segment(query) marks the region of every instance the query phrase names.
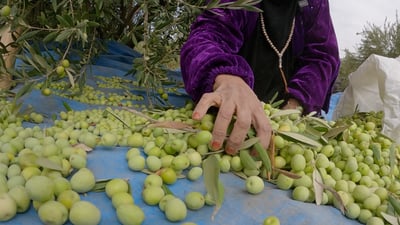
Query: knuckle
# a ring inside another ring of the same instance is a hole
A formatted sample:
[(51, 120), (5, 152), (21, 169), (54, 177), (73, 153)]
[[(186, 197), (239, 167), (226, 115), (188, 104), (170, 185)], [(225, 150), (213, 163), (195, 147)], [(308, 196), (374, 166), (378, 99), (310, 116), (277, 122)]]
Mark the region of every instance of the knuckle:
[(232, 135), (229, 139), (228, 143), (227, 145), (234, 149), (236, 149), (241, 145), (242, 141), (241, 139), (237, 137), (232, 137)]
[(223, 140), (225, 138), (226, 132), (221, 129), (215, 128), (214, 129), (212, 133), (213, 139), (216, 140)]
[(220, 119), (227, 121), (230, 121), (232, 119), (232, 115), (233, 115), (231, 111), (230, 110), (226, 110), (224, 107), (224, 109), (220, 109), (218, 113), (219, 120)]
[(251, 121), (250, 117), (245, 116), (247, 117), (243, 117), (237, 118), (237, 119), (235, 123), (235, 128), (241, 129), (242, 130), (251, 128), (250, 127)]

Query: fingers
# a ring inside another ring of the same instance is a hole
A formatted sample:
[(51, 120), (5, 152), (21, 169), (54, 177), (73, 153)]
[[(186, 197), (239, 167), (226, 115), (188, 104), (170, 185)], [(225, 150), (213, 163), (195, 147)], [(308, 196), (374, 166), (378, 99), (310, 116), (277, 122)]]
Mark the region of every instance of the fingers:
[(250, 114), (246, 114), (242, 115), (239, 114), (236, 119), (234, 126), (230, 135), (227, 141), (225, 149), (226, 153), (233, 155), (235, 155), (238, 151), (240, 146), (244, 141), (251, 126), (251, 116)]
[(212, 146), (213, 150), (217, 150), (221, 148), (224, 142), (227, 132), (228, 127), (232, 119), (233, 115), (235, 111), (235, 106), (232, 104), (227, 104), (221, 105), (214, 123), (214, 126), (212, 134), (213, 134), (213, 139), (211, 143), (211, 148)]
[[(241, 144), (243, 143), (247, 136), (247, 134), (252, 125), (256, 132), (262, 146), (266, 149), (268, 148), (270, 141), (272, 129), (268, 119), (261, 105), (257, 105), (254, 101), (248, 101), (244, 104), (238, 105), (238, 101), (232, 101), (232, 99), (238, 99), (238, 97), (232, 98), (232, 96), (225, 95), (223, 100), (224, 94), (220, 92), (205, 93), (196, 106), (191, 117), (195, 120), (201, 120), (212, 106), (219, 108), (218, 113), (214, 122), (211, 145), (212, 150), (218, 150), (223, 146), (226, 138), (225, 149), (226, 153), (233, 155), (237, 153)], [(229, 137), (226, 139), (228, 128), (235, 113), (236, 115), (236, 119)]]
[(213, 138), (211, 144), (212, 150), (217, 150), (221, 148), (224, 142), (226, 135), (228, 127), (235, 111), (234, 105), (227, 103), (229, 104), (222, 105), (222, 98), (220, 94), (216, 92), (211, 92), (213, 93), (208, 93), (204, 94), (196, 106), (191, 117), (195, 120), (200, 120), (207, 112), (210, 107), (214, 106), (219, 108), (217, 116), (214, 122), (214, 127), (212, 133)]
[(222, 101), (220, 95), (216, 93), (205, 93), (197, 104), (193, 112), (192, 117), (195, 120), (201, 120), (201, 119), (207, 112), (210, 107), (214, 106), (219, 107)]
[(272, 129), (269, 121), (267, 117), (265, 116), (258, 116), (260, 117), (256, 117), (254, 122), (253, 125), (256, 131), (258, 137), (263, 148), (268, 149), (270, 142), (272, 134)]

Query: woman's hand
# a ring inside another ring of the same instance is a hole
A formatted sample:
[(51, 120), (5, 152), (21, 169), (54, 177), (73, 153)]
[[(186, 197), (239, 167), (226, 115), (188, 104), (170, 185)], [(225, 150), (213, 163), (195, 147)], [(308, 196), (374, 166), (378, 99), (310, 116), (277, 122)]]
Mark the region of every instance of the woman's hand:
[(193, 112), (193, 119), (200, 120), (207, 112), (209, 108), (213, 106), (219, 108), (212, 133), (213, 135), (211, 146), (213, 150), (217, 150), (221, 148), (227, 135), (227, 129), (232, 119), (236, 114), (236, 120), (233, 128), (226, 142), (225, 151), (229, 154), (236, 154), (240, 145), (243, 143), (252, 124), (262, 145), (266, 150), (269, 145), (272, 131), (269, 121), (264, 111), (261, 103), (251, 88), (239, 77), (233, 75), (223, 74), (216, 77), (214, 85), (214, 92), (204, 94), (196, 106)]
[(296, 109), (302, 105), (297, 100), (293, 98), (289, 98), (286, 103), (286, 105), (281, 108), (284, 109)]

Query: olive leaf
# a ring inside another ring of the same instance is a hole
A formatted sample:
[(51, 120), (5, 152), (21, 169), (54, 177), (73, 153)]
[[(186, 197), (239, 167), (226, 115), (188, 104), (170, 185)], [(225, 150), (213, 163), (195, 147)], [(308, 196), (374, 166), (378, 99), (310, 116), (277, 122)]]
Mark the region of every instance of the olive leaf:
[(202, 164), (203, 170), (203, 175), (205, 187), (208, 194), (216, 201), (216, 205), (212, 215), (211, 217), (212, 221), (219, 210), (222, 204), (224, 196), (224, 188), (222, 182), (221, 183), (219, 179), (220, 171), (220, 165), (218, 160), (216, 156), (215, 155), (211, 155), (204, 159)]
[(346, 210), (342, 199), (341, 197), (335, 189), (331, 187), (319, 182), (320, 181), (315, 180), (315, 182), (322, 186), (324, 189), (330, 191), (335, 199), (337, 200), (339, 205), (338, 204), (339, 209), (344, 216)]
[(393, 171), (396, 165), (396, 149), (394, 144), (393, 143), (390, 147), (389, 158), (389, 163), (391, 171), (392, 174), (393, 172)]
[(137, 116), (144, 118), (151, 122), (156, 122), (158, 121), (145, 114), (141, 112), (130, 108), (124, 107), (123, 108), (123, 109), (132, 113)]
[(189, 124), (183, 122), (173, 121), (163, 121), (159, 122), (154, 122), (148, 125), (147, 127), (153, 128), (152, 127), (168, 128), (172, 129), (188, 131), (195, 132), (196, 130)]
[(233, 174), (245, 180), (248, 176), (243, 172), (241, 171), (233, 171)]
[(322, 133), (316, 129), (310, 124), (306, 123), (306, 127), (304, 132), (311, 135), (312, 136), (316, 137), (320, 137)]
[(250, 138), (244, 141), (238, 148), (240, 150), (248, 149), (253, 146), (253, 145), (259, 141), (259, 138), (257, 137), (253, 137), (251, 138)]
[(95, 184), (91, 191), (98, 192), (104, 192), (105, 190), (105, 188), (106, 184), (112, 179), (98, 179), (100, 180), (96, 180)]
[[(104, 192), (105, 190), (106, 184), (114, 178), (109, 178), (105, 179), (100, 179), (96, 180), (95, 184), (91, 191), (98, 192)], [(131, 193), (131, 188), (128, 177), (123, 179), (127, 184), (128, 186), (128, 193)]]
[(240, 151), (239, 152), (240, 160), (244, 168), (252, 170), (255, 169), (257, 169), (257, 164), (253, 157), (250, 154), (248, 150), (242, 150)]
[(309, 145), (315, 147), (322, 147), (322, 144), (317, 141), (314, 140), (302, 134), (294, 132), (278, 131), (277, 132), (277, 133), (285, 137), (295, 141), (301, 142), (301, 143)]
[(306, 115), (308, 116), (306, 117), (305, 117), (307, 121), (311, 123), (311, 122), (316, 124), (320, 127), (322, 128), (322, 127), (324, 128), (331, 129), (331, 127), (327, 121), (323, 119), (313, 116)]
[(73, 75), (69, 70), (65, 70), (65, 72), (67, 75), (69, 81), (71, 85), (71, 88), (74, 88), (75, 86), (75, 80)]
[(318, 140), (322, 141), (323, 144), (328, 144), (328, 140), (322, 135), (324, 133), (314, 127), (310, 124), (306, 124), (306, 127), (304, 132), (303, 135), (310, 138), (314, 140)]
[(383, 212), (381, 212), (381, 215), (389, 224), (394, 225), (398, 225), (400, 224), (399, 222), (399, 218), (388, 214)]
[(163, 183), (162, 188), (167, 196), (167, 194), (171, 195), (174, 195), (172, 191), (171, 191), (165, 183), (164, 185)]
[(288, 171), (273, 167), (273, 170), (286, 176), (293, 179), (300, 179), (301, 177), (301, 175)]
[(374, 160), (379, 161), (381, 157), (381, 152), (380, 148), (376, 145), (372, 145), (371, 148), (371, 149), (373, 152), (373, 154)]
[(110, 114), (111, 115), (121, 122), (127, 127), (131, 129), (133, 128), (121, 118), (113, 112), (110, 110), (106, 109), (105, 111), (104, 109), (103, 116), (107, 114)]
[(212, 155), (213, 155), (225, 152), (225, 150), (223, 149), (215, 151), (210, 151), (203, 154), (203, 156)]
[(327, 139), (335, 138), (336, 137), (340, 134), (347, 129), (348, 129), (349, 126), (348, 125), (344, 125), (344, 126), (333, 127), (323, 134), (323, 137)]
[[(268, 154), (266, 149), (262, 146), (260, 142), (258, 140), (253, 146), (255, 150), (260, 158), (262, 162), (262, 164), (265, 168), (269, 179), (270, 173), (271, 175), (272, 169), (271, 160)], [(249, 138), (254, 138), (254, 134), (253, 133), (249, 131), (248, 134), (247, 134)]]
[(274, 113), (269, 117), (272, 118), (279, 117), (282, 116), (287, 116), (293, 114), (301, 114), (301, 111), (296, 109), (288, 109), (284, 110), (280, 110)]
[(93, 150), (94, 149), (90, 147), (85, 144), (81, 143), (79, 143), (72, 146), (75, 148), (79, 148), (85, 151), (85, 152), (89, 152)]
[(329, 140), (323, 136), (321, 136), (320, 139), (321, 142), (325, 145), (329, 144)]
[(262, 162), (262, 164), (265, 168), (268, 176), (269, 177), (272, 171), (271, 160), (268, 154), (267, 153), (266, 149), (263, 148), (259, 142), (257, 142), (254, 146), (254, 148), (258, 154)]
[(72, 109), (68, 103), (64, 101), (62, 103), (64, 107), (66, 110), (67, 111), (72, 111)]
[[(146, 169), (141, 170), (141, 172), (148, 175), (153, 174), (161, 175), (160, 174), (161, 169), (157, 171), (154, 172), (149, 170), (145, 168)], [(181, 179), (185, 178), (187, 177), (183, 174), (180, 174), (176, 176), (178, 177), (176, 178)]]
[(396, 214), (400, 215), (400, 201), (397, 199), (391, 194), (388, 196), (388, 200), (390, 204), (393, 208), (394, 209)]
[(44, 168), (52, 169), (53, 170), (62, 171), (62, 169), (61, 165), (58, 164), (44, 157), (40, 157), (36, 159), (36, 164)]
[(322, 184), (323, 184), (323, 180), (320, 173), (317, 168), (314, 167), (312, 175), (313, 180), (313, 184), (315, 197), (315, 201), (317, 205), (320, 205), (322, 202), (324, 188)]
[(36, 84), (36, 82), (31, 82), (24, 84), (18, 91), (15, 95), (14, 99), (16, 100), (20, 98), (26, 94), (27, 93), (31, 92), (34, 88), (34, 87)]

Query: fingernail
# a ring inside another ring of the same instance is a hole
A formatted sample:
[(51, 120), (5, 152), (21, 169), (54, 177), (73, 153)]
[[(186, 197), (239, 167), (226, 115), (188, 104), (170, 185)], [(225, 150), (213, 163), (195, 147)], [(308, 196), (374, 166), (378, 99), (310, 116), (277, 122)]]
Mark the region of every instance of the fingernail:
[(192, 118), (196, 120), (200, 119), (200, 114), (198, 112), (194, 112), (192, 117), (194, 117)]
[(211, 146), (213, 149), (214, 150), (218, 150), (221, 146), (220, 142), (216, 141), (212, 141)]
[(231, 155), (237, 154), (236, 153), (236, 152), (232, 147), (228, 147), (225, 149), (226, 153), (227, 153)]

